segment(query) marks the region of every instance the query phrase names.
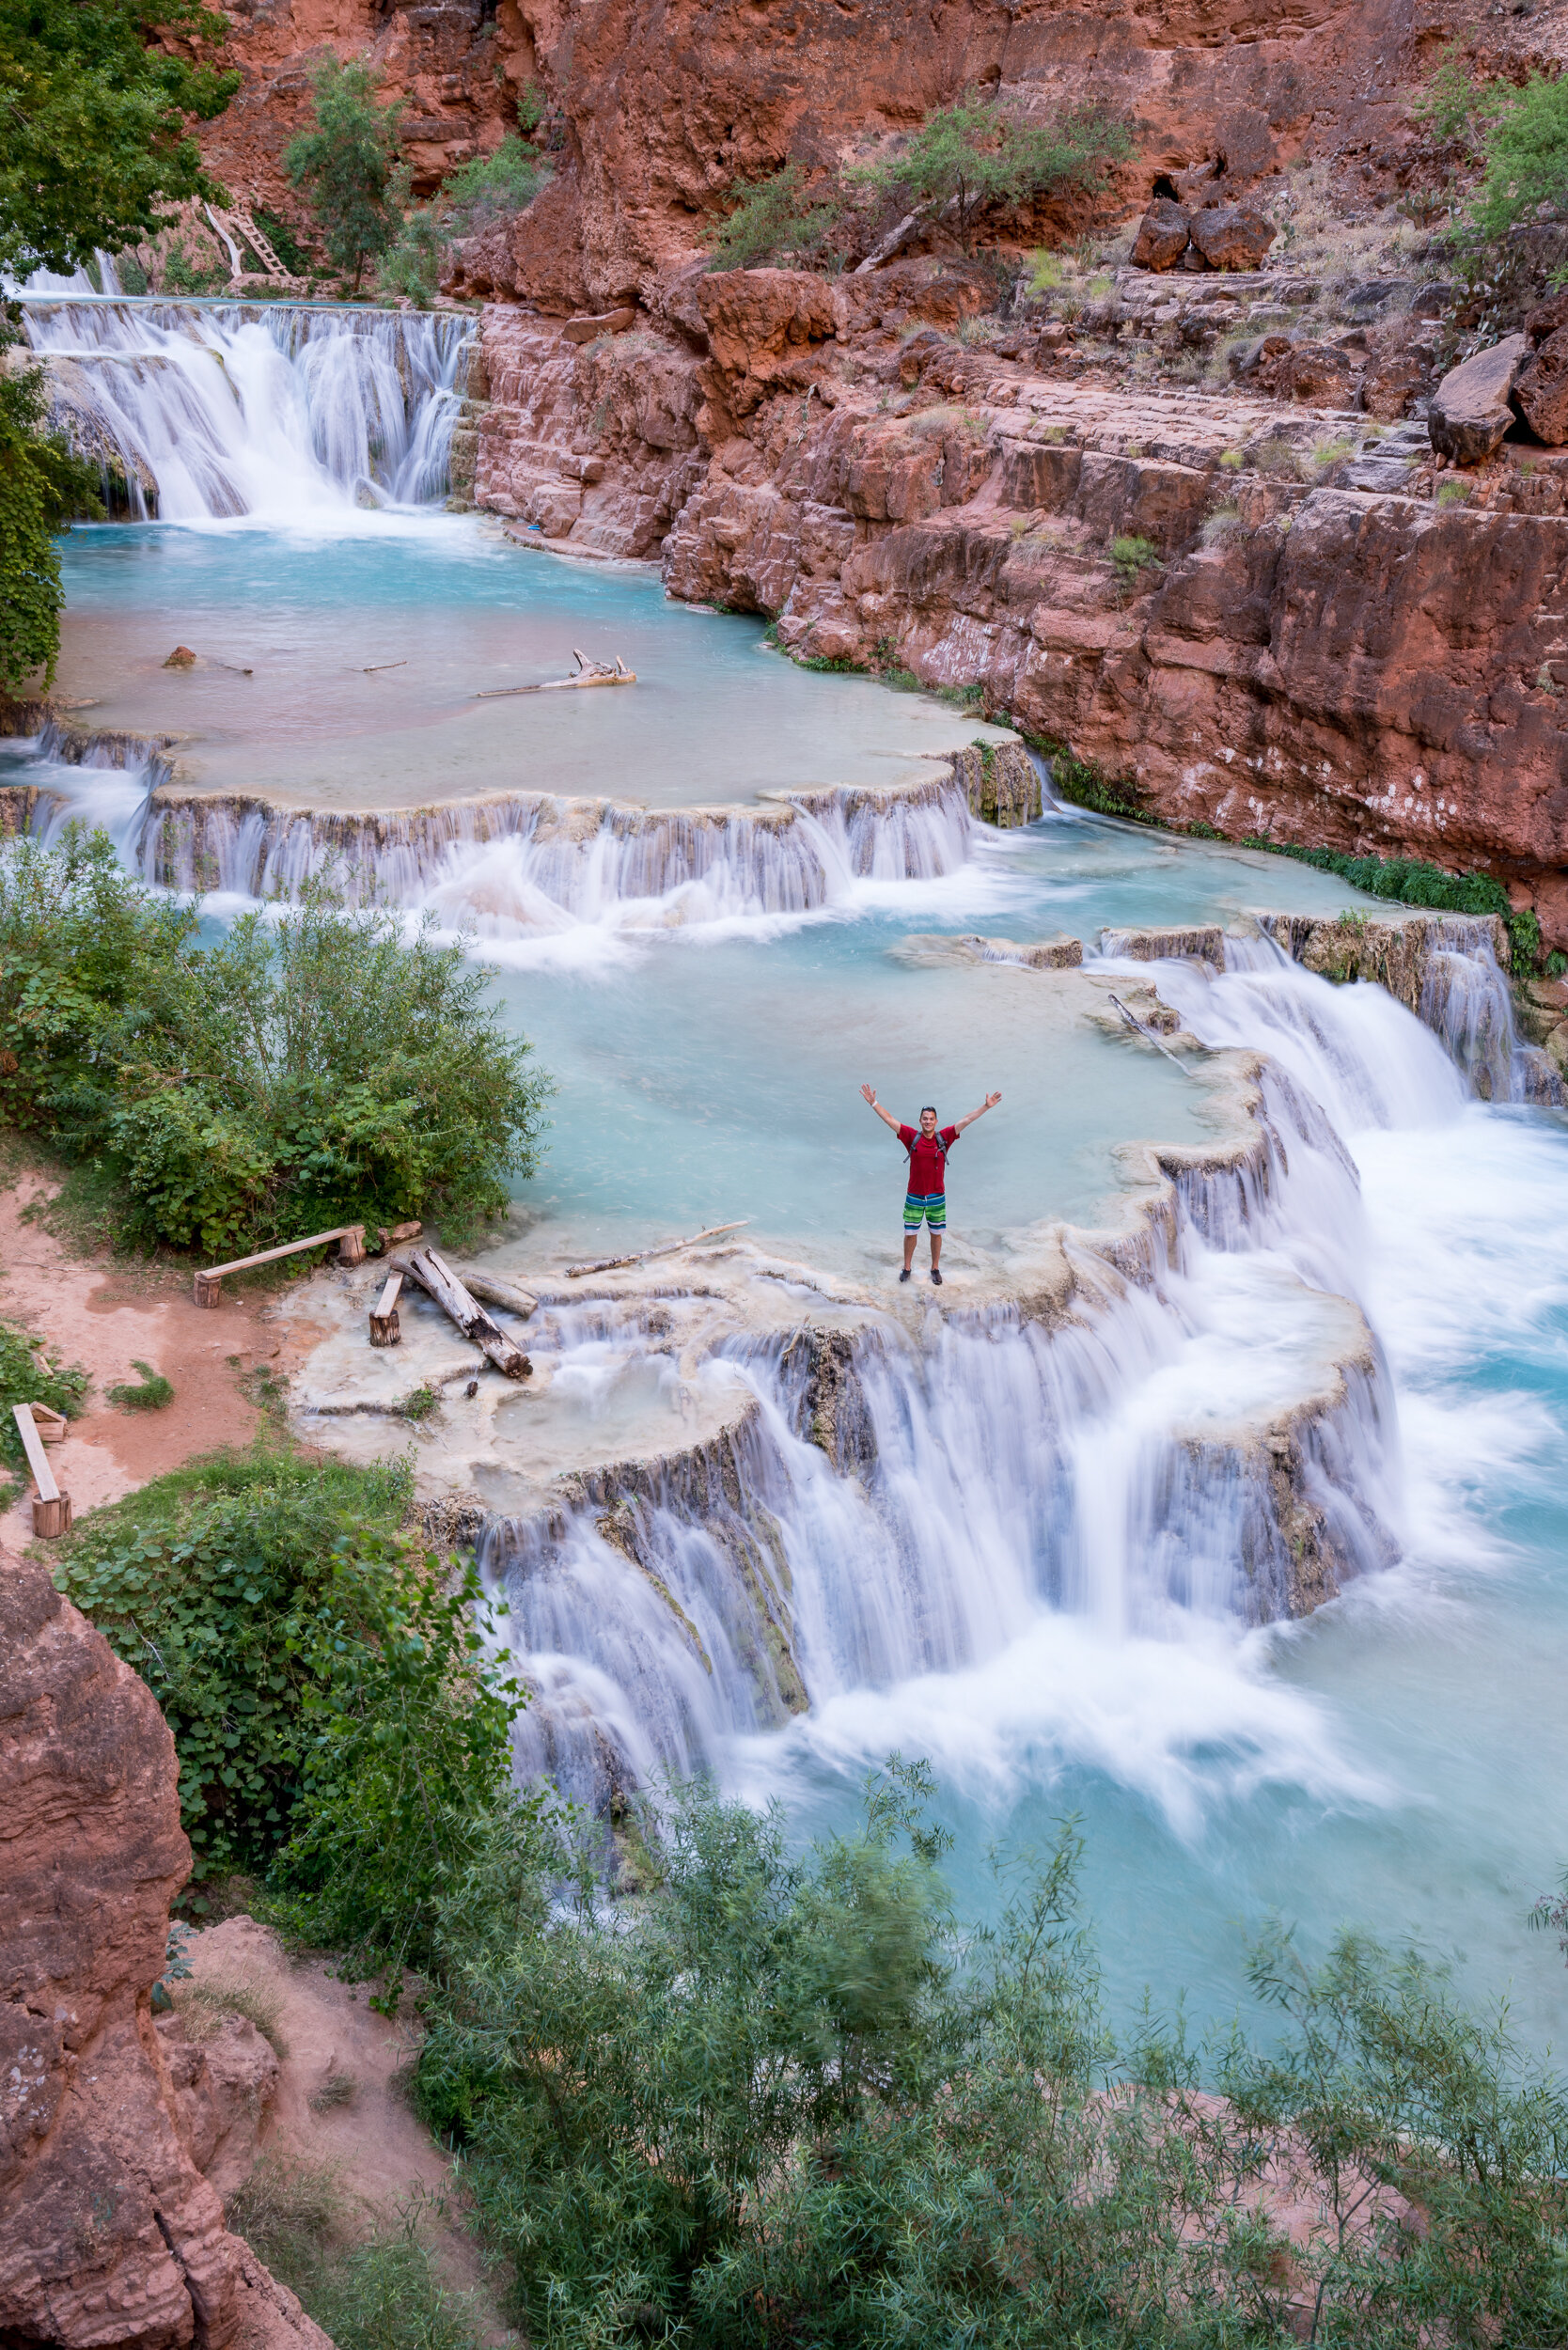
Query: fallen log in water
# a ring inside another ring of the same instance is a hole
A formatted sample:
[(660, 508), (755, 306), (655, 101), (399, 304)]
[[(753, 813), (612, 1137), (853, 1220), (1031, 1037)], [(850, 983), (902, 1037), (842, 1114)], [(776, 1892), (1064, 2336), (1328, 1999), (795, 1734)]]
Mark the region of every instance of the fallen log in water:
[(611, 666), (592, 661), (577, 648), (572, 650), (578, 670), (570, 677), (510, 688), (482, 690), (475, 695), (474, 698), (494, 698), (551, 691), (630, 684), (637, 682), (635, 673), (627, 669), (619, 657)]
[(509, 1378), (521, 1380), (532, 1374), (532, 1362), (499, 1327), (474, 1296), (433, 1249), (425, 1247), (387, 1260), (389, 1270), (413, 1279), (439, 1305), (467, 1340), (479, 1348), (489, 1360)]
[(566, 1277), (572, 1278), (636, 1265), (650, 1260), (669, 1255), (744, 1228), (749, 1219), (705, 1230), (694, 1235), (659, 1244), (631, 1255), (570, 1265), (565, 1268)]

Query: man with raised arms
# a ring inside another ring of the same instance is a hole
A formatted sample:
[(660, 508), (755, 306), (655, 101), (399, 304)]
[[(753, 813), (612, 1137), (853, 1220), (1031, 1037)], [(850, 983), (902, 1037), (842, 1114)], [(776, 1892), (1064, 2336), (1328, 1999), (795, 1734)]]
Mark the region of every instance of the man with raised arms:
[(990, 1093), (978, 1108), (952, 1125), (938, 1127), (936, 1109), (929, 1105), (920, 1110), (918, 1129), (899, 1122), (878, 1101), (872, 1086), (864, 1083), (860, 1093), (881, 1120), (896, 1133), (908, 1156), (909, 1167), (904, 1211), (903, 1265), (900, 1277), (901, 1283), (910, 1279), (919, 1227), (924, 1220), (930, 1235), (932, 1282), (942, 1286), (940, 1258), (946, 1223), (945, 1172), (948, 1153), (961, 1133), (1002, 1099), (999, 1091)]

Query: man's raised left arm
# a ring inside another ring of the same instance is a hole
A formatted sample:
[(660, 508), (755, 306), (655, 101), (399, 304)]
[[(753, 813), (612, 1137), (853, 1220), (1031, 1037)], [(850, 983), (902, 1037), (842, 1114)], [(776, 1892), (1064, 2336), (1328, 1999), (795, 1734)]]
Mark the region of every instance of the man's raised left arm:
[(997, 1104), (1002, 1098), (999, 1090), (989, 1093), (975, 1110), (956, 1121), (955, 1131), (961, 1133), (988, 1110)]

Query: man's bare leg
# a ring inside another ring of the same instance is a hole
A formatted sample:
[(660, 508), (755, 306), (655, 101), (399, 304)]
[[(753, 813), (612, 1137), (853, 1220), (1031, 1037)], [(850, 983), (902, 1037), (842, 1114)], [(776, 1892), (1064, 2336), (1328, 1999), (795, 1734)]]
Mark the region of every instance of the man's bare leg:
[(930, 1235), (932, 1270), (935, 1273), (939, 1268), (944, 1234), (940, 1231), (932, 1231)]
[(917, 1237), (917, 1231), (907, 1231), (904, 1236), (903, 1248), (903, 1270), (908, 1273), (912, 1266)]

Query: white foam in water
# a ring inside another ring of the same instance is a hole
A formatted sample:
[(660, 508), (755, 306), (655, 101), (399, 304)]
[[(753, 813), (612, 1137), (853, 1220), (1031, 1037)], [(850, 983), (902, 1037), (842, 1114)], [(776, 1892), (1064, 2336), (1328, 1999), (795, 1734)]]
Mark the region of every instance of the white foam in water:
[(449, 314), (364, 312), (290, 305), (196, 304), (94, 298), (86, 276), (73, 281), (36, 277), (25, 292), (24, 315), (28, 340), (51, 368), (68, 400), (78, 391), (99, 431), (118, 453), (136, 515), (146, 514), (139, 477), (155, 479), (160, 520), (189, 523), (244, 516), (258, 522), (309, 525), (329, 513), (337, 524), (360, 503), (418, 505), (438, 496), (446, 485), (448, 445), (460, 400), (457, 384), (473, 321)]
[[(603, 1760), (565, 1736), (550, 1690), (571, 1686), (580, 1726), (596, 1701), (633, 1777), (715, 1765), (755, 1794), (867, 1765), (893, 1747), (928, 1755), (949, 1782), (998, 1802), (1074, 1764), (1103, 1773), (1158, 1807), (1177, 1834), (1192, 1837), (1214, 1808), (1274, 1784), (1351, 1810), (1397, 1799), (1390, 1777), (1348, 1747), (1332, 1710), (1277, 1674), (1279, 1634), (1254, 1628), (1284, 1614), (1288, 1565), (1262, 1461), (1234, 1444), (1235, 1430), (1287, 1409), (1358, 1350), (1354, 1298), (1394, 1333), (1399, 1373), (1412, 1398), (1415, 1492), (1409, 1488), (1386, 1369), (1351, 1370), (1341, 1404), (1301, 1423), (1302, 1482), (1349, 1574), (1373, 1578), (1450, 1509), (1455, 1487), (1494, 1465), (1502, 1433), (1527, 1451), (1542, 1435), (1541, 1415), (1435, 1412), (1418, 1394), (1439, 1264), (1476, 1214), (1476, 1179), (1507, 1120), (1471, 1105), (1438, 1040), (1378, 989), (1335, 989), (1269, 953), (1217, 979), (1186, 965), (1160, 966), (1160, 988), (1208, 1042), (1270, 1050), (1266, 1112), (1278, 1143), (1272, 1183), (1247, 1198), (1218, 1182), (1188, 1201), (1210, 1241), (1188, 1236), (1156, 1291), (1136, 1289), (1052, 1335), (1002, 1315), (984, 1324), (952, 1316), (923, 1347), (893, 1339), (858, 1358), (875, 1462), (865, 1480), (839, 1475), (796, 1432), (789, 1378), (776, 1353), (746, 1356), (762, 1418), (744, 1440), (738, 1485), (756, 1519), (776, 1527), (788, 1567), (795, 1651), (813, 1705), (778, 1738), (754, 1663), (706, 1673), (671, 1615), (594, 1531), (591, 1512), (507, 1570), (517, 1637), (541, 1694), (524, 1729), (524, 1757), (591, 1794)], [(708, 1645), (710, 1622), (730, 1661), (745, 1649), (731, 1559), (737, 1528), (669, 1494), (641, 1517), (663, 1582)], [(1412, 1344), (1399, 1329), (1412, 1289), (1422, 1298)], [(1471, 1174), (1461, 1173), (1465, 1136), (1481, 1136)], [(1415, 1168), (1437, 1192), (1421, 1218)], [(1551, 1292), (1568, 1298), (1568, 1242)], [(1516, 1296), (1521, 1267), (1509, 1265), (1497, 1292)], [(1561, 1167), (1543, 1160), (1542, 1206)], [(1394, 1227), (1403, 1231), (1404, 1263), (1388, 1252)], [(1445, 1308), (1457, 1350), (1466, 1317)]]

